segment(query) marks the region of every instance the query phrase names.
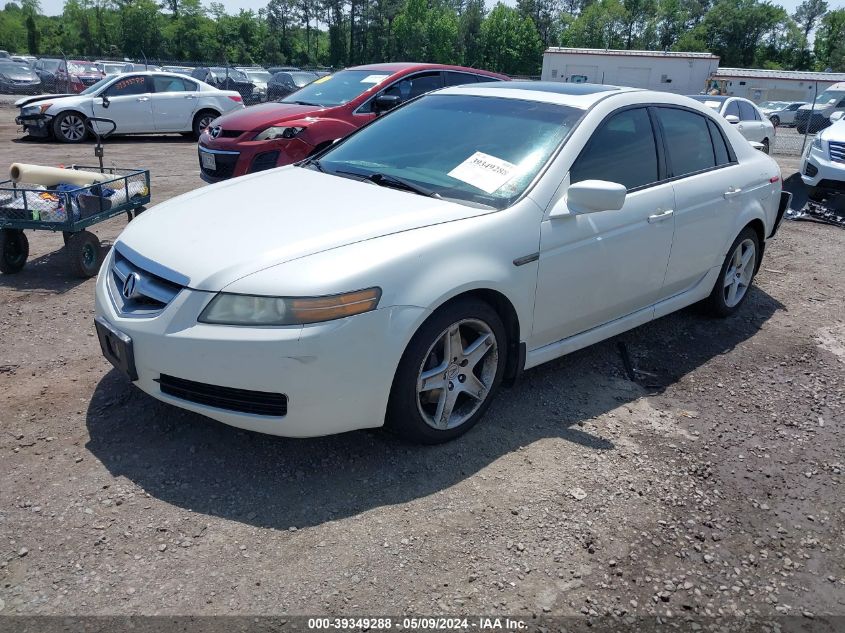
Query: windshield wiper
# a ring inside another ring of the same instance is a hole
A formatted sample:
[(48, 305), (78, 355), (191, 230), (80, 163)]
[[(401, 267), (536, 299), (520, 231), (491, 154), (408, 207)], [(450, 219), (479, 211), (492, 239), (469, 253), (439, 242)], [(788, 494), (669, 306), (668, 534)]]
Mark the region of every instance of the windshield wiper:
[(370, 181), (380, 186), (388, 187), (407, 191), (428, 197), (441, 198), (440, 194), (432, 190), (412, 183), (408, 181), (395, 176), (388, 175), (381, 173), (371, 173), (366, 178)]
[(311, 106), (321, 107), (321, 104), (313, 103), (312, 102), (300, 101), (296, 100), (298, 101), (287, 101), (283, 103), (291, 103), (300, 105)]
[(315, 158), (309, 158), (305, 160), (299, 164), (304, 167), (313, 166), (318, 171), (325, 173), (325, 170), (320, 163), (319, 159)]

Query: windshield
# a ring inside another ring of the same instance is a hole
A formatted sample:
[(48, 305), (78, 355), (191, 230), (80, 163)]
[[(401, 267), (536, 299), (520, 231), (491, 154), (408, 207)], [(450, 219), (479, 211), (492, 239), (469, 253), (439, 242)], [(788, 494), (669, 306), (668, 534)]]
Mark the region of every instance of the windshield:
[(233, 81), (238, 81), (245, 82), (249, 81), (247, 77), (243, 72), (233, 68), (217, 67), (211, 69), (214, 74), (217, 75), (218, 79), (223, 80), (228, 76), (229, 79)]
[(68, 69), (70, 73), (83, 74), (99, 74), (100, 72), (97, 67), (92, 63), (78, 62), (68, 62)]
[(103, 64), (103, 71), (108, 75), (113, 75), (120, 74), (123, 70), (124, 65), (120, 64)]
[(41, 61), (45, 70), (51, 71), (56, 70), (59, 66), (60, 62), (57, 60), (43, 59)]
[(772, 109), (770, 110), (780, 109), (787, 104), (785, 102), (771, 101), (767, 101), (760, 104), (759, 107), (762, 109)]
[(295, 85), (299, 87), (302, 87), (308, 84), (317, 79), (317, 75), (313, 73), (305, 72), (291, 72), (290, 75)]
[(826, 90), (817, 97), (816, 101), (816, 105), (826, 105), (835, 103), (839, 100), (845, 97), (845, 91), (837, 90), (836, 91), (830, 90)]
[(87, 95), (94, 94), (102, 88), (114, 80), (114, 76), (107, 76), (84, 90), (78, 94)]
[(379, 72), (368, 70), (346, 70), (319, 78), (300, 90), (280, 100), (284, 103), (302, 103), (327, 107), (339, 106), (348, 103), (369, 89), (390, 77), (391, 73), (384, 71)]
[(6, 63), (0, 62), (0, 73), (21, 73), (30, 74), (30, 69), (25, 65), (18, 63)]
[(266, 83), (273, 77), (269, 72), (262, 70), (250, 70), (245, 72), (251, 80)]
[(464, 203), (504, 209), (522, 194), (584, 112), (578, 109), (554, 104), (512, 99), (456, 95), (428, 95), (395, 111), (362, 130), (319, 158), (319, 167), (326, 172), (347, 177), (384, 181), (394, 178), (442, 197)]
[(715, 98), (710, 96), (704, 95), (691, 95), (690, 98), (694, 99), (701, 102), (706, 106), (714, 110), (719, 111), (725, 99)]

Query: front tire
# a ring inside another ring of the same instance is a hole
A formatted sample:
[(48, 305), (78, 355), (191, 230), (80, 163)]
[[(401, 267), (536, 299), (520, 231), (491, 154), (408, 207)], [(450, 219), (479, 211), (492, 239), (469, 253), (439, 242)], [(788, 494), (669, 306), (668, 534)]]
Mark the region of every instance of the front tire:
[(826, 198), (824, 190), (817, 187), (812, 186), (808, 188), (808, 198), (816, 202), (823, 202)]
[(778, 116), (771, 116), (770, 120), (774, 127), (778, 127), (780, 124), (780, 120)]
[(80, 143), (86, 140), (87, 134), (86, 120), (85, 116), (77, 112), (63, 112), (53, 120), (53, 133), (55, 138), (59, 141), (65, 143)]
[(437, 444), (456, 438), (471, 429), (484, 414), (501, 382), (506, 361), (507, 337), (503, 323), (494, 309), (484, 302), (468, 298), (462, 298), (437, 310), (421, 327), (413, 337), (401, 359), (394, 380), (388, 405), (386, 426), (408, 441), (426, 444)]
[(762, 143), (763, 147), (762, 151), (766, 154), (770, 154), (770, 142), (768, 138), (765, 138)]
[(709, 297), (705, 301), (708, 312), (719, 317), (726, 317), (735, 313), (745, 301), (757, 270), (758, 260), (761, 252), (759, 240), (756, 232), (751, 227), (746, 227), (735, 240), (729, 250), (722, 267), (719, 276)]

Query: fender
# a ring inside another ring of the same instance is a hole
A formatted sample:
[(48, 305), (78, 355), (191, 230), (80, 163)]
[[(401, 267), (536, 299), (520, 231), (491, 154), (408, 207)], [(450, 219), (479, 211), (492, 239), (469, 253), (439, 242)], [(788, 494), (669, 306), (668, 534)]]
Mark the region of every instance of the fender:
[(331, 142), (337, 139), (343, 138), (356, 130), (360, 127), (343, 120), (334, 118), (306, 118), (289, 121), (285, 121), (281, 124), (290, 127), (302, 127), (306, 128), (296, 138), (306, 143), (313, 148), (325, 142)]

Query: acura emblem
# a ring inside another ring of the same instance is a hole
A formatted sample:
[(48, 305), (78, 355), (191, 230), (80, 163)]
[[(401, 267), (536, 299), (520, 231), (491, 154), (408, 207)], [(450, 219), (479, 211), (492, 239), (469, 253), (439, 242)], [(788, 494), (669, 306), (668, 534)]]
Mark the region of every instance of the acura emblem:
[(141, 295), (137, 290), (137, 286), (140, 281), (140, 276), (137, 272), (133, 272), (126, 277), (122, 290), (123, 297), (128, 300), (136, 298)]
[(217, 138), (221, 132), (222, 129), (221, 126), (216, 126), (210, 130), (210, 136), (213, 138)]

